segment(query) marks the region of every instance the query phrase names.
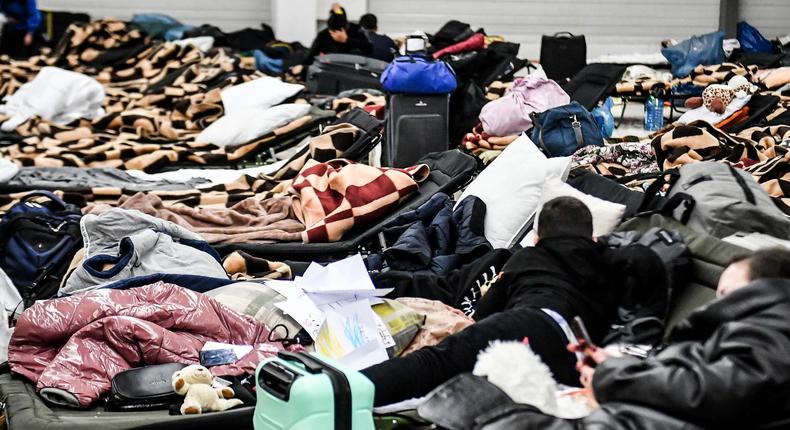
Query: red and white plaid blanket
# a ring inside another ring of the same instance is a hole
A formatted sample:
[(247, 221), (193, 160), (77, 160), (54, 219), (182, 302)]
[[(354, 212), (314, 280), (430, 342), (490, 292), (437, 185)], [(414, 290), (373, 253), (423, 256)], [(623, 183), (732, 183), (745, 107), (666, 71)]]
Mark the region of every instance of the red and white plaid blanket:
[(418, 183), (423, 181), (428, 177), (429, 169), (427, 165), (419, 165), (404, 169), (378, 168), (353, 163), (347, 160), (337, 159), (322, 164), (310, 159), (292, 183), (290, 193), (294, 195), (293, 210), (298, 219), (308, 228), (302, 234), (304, 243), (329, 242), (340, 240), (345, 232), (356, 226), (366, 225), (381, 218), (396, 208), (402, 199), (418, 189)]

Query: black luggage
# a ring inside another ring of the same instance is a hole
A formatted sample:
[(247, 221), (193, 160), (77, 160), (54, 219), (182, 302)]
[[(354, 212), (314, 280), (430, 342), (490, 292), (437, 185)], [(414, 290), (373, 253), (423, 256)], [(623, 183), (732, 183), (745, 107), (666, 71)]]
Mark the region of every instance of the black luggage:
[(417, 95), (395, 94), (390, 96), (387, 107), (386, 140), (382, 148), (382, 165), (389, 167), (407, 167), (412, 165), (423, 156), (432, 152), (446, 151), (449, 147), (448, 125), (449, 117), (449, 95)]
[(584, 35), (576, 36), (568, 32), (559, 32), (552, 36), (544, 35), (542, 37), (540, 57), (540, 62), (548, 78), (552, 79), (561, 84), (574, 77), (586, 64), (586, 41)]
[(588, 110), (592, 110), (602, 101), (612, 93), (627, 68), (621, 65), (594, 63), (586, 66), (580, 71), (568, 82), (561, 85), (572, 100), (578, 102)]
[(474, 31), (469, 24), (455, 20), (450, 20), (441, 27), (430, 39), (432, 46), (436, 51), (460, 42), (470, 37), (474, 34)]
[(315, 62), (309, 67), (307, 77), (307, 89), (310, 94), (331, 95), (336, 95), (343, 91), (363, 88), (382, 89), (380, 81), (381, 75), (389, 63), (374, 59), (351, 54), (328, 54), (314, 58)]
[(90, 15), (83, 13), (75, 13), (59, 11), (45, 10), (40, 10), (42, 17), (42, 36), (46, 45), (54, 48), (58, 43), (70, 25), (75, 23), (84, 24), (89, 23), (91, 19)]

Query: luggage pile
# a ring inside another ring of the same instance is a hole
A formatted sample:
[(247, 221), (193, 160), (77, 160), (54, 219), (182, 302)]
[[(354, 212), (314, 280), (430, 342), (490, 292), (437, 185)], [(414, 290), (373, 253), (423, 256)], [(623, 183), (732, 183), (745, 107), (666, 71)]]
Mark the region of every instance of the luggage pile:
[[(728, 59), (681, 56), (684, 45), (665, 48), (677, 76), (662, 80), (620, 65), (587, 63), (585, 37), (566, 33), (544, 36), (540, 72), (518, 55), (520, 46), (453, 19), (431, 35), (411, 34), (392, 63), (339, 52), (306, 60), (304, 46), (278, 41), (268, 26), (228, 34), (213, 26), (191, 27), (165, 16), (142, 14), (130, 22), (108, 19), (70, 24), (55, 48), (23, 61), (0, 57), (0, 313), (8, 323), (0, 325), (0, 394), (9, 428), (233, 428), (278, 429), (511, 428), (517, 421), (589, 429), (593, 422), (615, 423), (622, 416), (653, 417), (629, 402), (594, 405), (566, 398), (563, 375), (550, 373), (543, 350), (496, 342), (474, 353), (475, 369), (461, 369), (463, 357), (447, 357), (444, 365), (462, 374), (427, 388), (419, 377), (412, 381), (422, 399), (384, 406), (381, 397), (410, 384), (399, 377), (398, 387), (381, 387), (376, 369), (427, 351), (438, 356), (462, 335), (482, 336), (480, 327), (493, 309), (509, 314), (518, 276), (535, 276), (537, 290), (574, 283), (571, 277), (554, 280), (552, 271), (565, 271), (596, 288), (607, 284), (608, 321), (587, 321), (596, 340), (635, 357), (660, 353), (674, 328), (699, 305), (712, 301), (721, 275), (729, 263), (755, 249), (790, 248), (790, 77), (787, 67), (766, 68), (742, 51)], [(677, 121), (646, 135), (611, 138), (611, 95), (694, 86), (699, 95)], [(586, 248), (611, 252), (599, 265), (581, 258), (583, 250), (546, 251), (544, 260), (518, 261), (527, 249), (540, 247), (539, 222), (552, 201), (574, 200), (590, 211), (593, 236), (584, 238)], [(569, 322), (555, 309), (537, 309), (546, 332), (573, 343), (590, 335), (582, 323)], [(524, 394), (519, 365), (497, 365), (497, 347), (510, 359), (536, 364), (536, 389)], [(604, 265), (623, 269), (592, 280), (583, 267), (602, 272)], [(742, 27), (743, 36), (766, 50), (750, 28)], [(717, 35), (687, 43), (722, 44)], [(496, 379), (505, 367), (514, 372), (513, 378)], [(560, 255), (572, 264), (549, 264)]]

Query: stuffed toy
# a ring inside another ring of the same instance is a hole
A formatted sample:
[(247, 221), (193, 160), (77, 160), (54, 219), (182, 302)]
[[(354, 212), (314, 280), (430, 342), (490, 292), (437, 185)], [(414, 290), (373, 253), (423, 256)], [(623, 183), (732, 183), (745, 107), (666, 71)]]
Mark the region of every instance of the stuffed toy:
[(719, 114), (723, 114), (730, 103), (737, 98), (743, 98), (750, 94), (753, 90), (752, 86), (744, 76), (736, 75), (730, 79), (727, 85), (715, 84), (710, 85), (705, 88), (701, 97), (693, 97), (688, 99), (684, 104), (687, 108), (694, 109), (704, 105), (710, 111)]
[(215, 387), (213, 374), (206, 367), (199, 365), (190, 365), (172, 375), (172, 387), (176, 393), (185, 397), (183, 404), (180, 409), (181, 415), (192, 414), (200, 414), (204, 412), (223, 411), (244, 403), (240, 400), (231, 398), (236, 394), (230, 387)]
[(549, 369), (525, 342), (506, 341), (493, 341), (488, 348), (479, 354), (473, 372), (476, 376), (484, 376), (493, 384), (501, 389), (516, 402), (533, 406), (552, 416), (569, 419), (581, 418), (589, 414), (591, 409), (587, 399), (565, 395), (554, 379)]

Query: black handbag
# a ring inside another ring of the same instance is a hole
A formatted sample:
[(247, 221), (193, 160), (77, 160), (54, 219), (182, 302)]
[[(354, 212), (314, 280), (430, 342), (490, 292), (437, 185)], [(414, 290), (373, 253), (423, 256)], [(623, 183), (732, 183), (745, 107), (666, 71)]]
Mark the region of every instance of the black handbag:
[(543, 35), (541, 45), (540, 62), (545, 72), (547, 77), (561, 84), (573, 78), (580, 70), (586, 66), (586, 41), (584, 35), (576, 36), (568, 32), (560, 32), (551, 36), (547, 35)]
[(110, 395), (107, 401), (107, 409), (115, 411), (131, 411), (167, 409), (172, 403), (182, 403), (182, 397), (173, 390), (171, 381), (174, 373), (183, 369), (187, 365), (178, 363), (168, 363), (142, 367), (128, 370), (117, 374), (112, 378)]

